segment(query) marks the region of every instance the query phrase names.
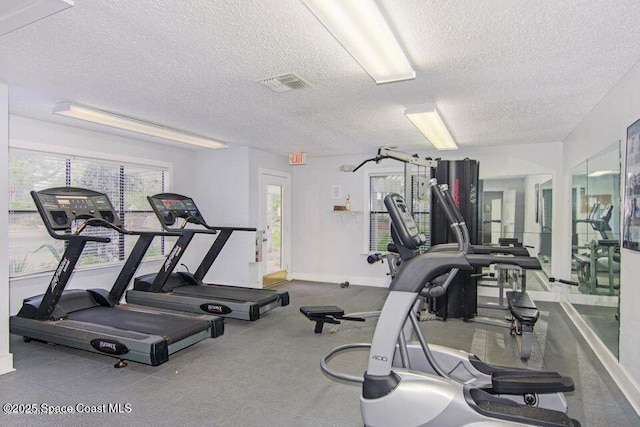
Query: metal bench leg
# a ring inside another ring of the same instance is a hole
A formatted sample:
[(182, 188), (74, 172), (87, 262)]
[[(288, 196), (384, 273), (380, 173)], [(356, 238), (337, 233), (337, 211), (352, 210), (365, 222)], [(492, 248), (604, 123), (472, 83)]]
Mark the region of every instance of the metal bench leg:
[(317, 320), (315, 325), (314, 332), (314, 333), (319, 334), (317, 333), (322, 333), (324, 324), (324, 320)]
[(530, 358), (532, 350), (533, 330), (533, 325), (521, 325), (521, 329), (522, 333), (521, 337), (520, 356), (521, 360), (527, 360)]

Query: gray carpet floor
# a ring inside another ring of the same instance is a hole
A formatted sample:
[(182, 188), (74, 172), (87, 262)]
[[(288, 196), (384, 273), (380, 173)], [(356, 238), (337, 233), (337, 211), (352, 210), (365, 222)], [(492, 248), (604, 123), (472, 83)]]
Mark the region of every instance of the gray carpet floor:
[(618, 344), (619, 336), (619, 322), (616, 316), (619, 310), (615, 307), (607, 307), (591, 305), (572, 304), (585, 321), (596, 333), (611, 352), (617, 357), (619, 352)]
[[(131, 362), (125, 369), (114, 369), (112, 358), (68, 348), (35, 342), (25, 343), (17, 336), (11, 336), (11, 350), (14, 355), (16, 371), (0, 377), (0, 393), (2, 403), (64, 405), (98, 405), (121, 404), (122, 413), (53, 415), (0, 415), (0, 424), (8, 426), (64, 425), (69, 426), (103, 425), (152, 426), (273, 426), (349, 427), (362, 425), (359, 409), (360, 386), (330, 379), (319, 370), (320, 357), (338, 345), (353, 342), (370, 342), (377, 320), (345, 324), (336, 332), (313, 333), (313, 324), (297, 311), (302, 305), (338, 305), (351, 312), (368, 311), (381, 308), (387, 293), (386, 289), (293, 281), (279, 287), (290, 292), (291, 305), (273, 310), (254, 323), (227, 318), (225, 336), (203, 341), (173, 355), (167, 363), (154, 367)], [(536, 327), (532, 358), (526, 363), (520, 361), (517, 342), (507, 329), (456, 320), (422, 322), (422, 327), (429, 341), (473, 352), (490, 363), (556, 370), (575, 379), (576, 391), (567, 395), (570, 416), (579, 419), (583, 426), (639, 426), (640, 419), (559, 306), (554, 303), (538, 303), (542, 315)], [(355, 375), (362, 375), (366, 365), (367, 354), (363, 351), (354, 351), (337, 357), (330, 363), (333, 368)]]

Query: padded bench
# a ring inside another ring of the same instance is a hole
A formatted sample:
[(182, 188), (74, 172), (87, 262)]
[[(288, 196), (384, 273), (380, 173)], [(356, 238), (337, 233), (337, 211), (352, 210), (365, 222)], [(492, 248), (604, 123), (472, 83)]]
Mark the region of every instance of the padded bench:
[(360, 321), (364, 323), (365, 319), (361, 317), (345, 316), (344, 310), (342, 308), (335, 306), (304, 306), (300, 308), (300, 312), (315, 323), (314, 333), (322, 333), (324, 324), (327, 323), (339, 325), (341, 320)]
[(512, 332), (519, 333), (522, 337), (521, 352), (520, 359), (527, 360), (530, 358), (531, 352), (533, 328), (539, 317), (539, 311), (534, 303), (526, 292), (516, 291), (509, 291), (505, 294), (507, 295), (508, 306), (513, 318)]
[(591, 261), (589, 256), (580, 254), (574, 254), (573, 257), (575, 260), (579, 265), (583, 265), (585, 264), (589, 265)]

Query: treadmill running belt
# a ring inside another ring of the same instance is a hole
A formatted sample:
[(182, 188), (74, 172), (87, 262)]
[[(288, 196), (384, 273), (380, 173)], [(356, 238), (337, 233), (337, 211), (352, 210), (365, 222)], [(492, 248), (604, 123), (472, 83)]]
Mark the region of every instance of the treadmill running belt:
[(107, 307), (95, 307), (71, 313), (68, 315), (68, 319), (83, 322), (103, 325), (125, 330), (130, 330), (148, 334), (161, 336), (167, 339), (168, 344), (174, 343), (208, 329), (209, 325), (207, 321), (203, 320), (185, 318), (158, 313), (140, 312), (132, 310)]
[(257, 289), (232, 287), (219, 285), (200, 285), (196, 286), (190, 285), (185, 285), (173, 289), (172, 292), (177, 295), (182, 295), (206, 298), (229, 300), (230, 301), (253, 302), (261, 306), (269, 304), (273, 302), (278, 301), (279, 297), (276, 292), (268, 291)]

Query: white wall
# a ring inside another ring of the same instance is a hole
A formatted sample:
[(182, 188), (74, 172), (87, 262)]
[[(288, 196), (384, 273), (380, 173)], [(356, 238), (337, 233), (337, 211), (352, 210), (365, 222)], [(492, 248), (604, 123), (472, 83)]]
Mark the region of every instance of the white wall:
[[(116, 155), (149, 160), (171, 164), (173, 173), (170, 186), (177, 191), (189, 191), (193, 184), (193, 163), (199, 151), (187, 150), (181, 148), (138, 140), (56, 124), (10, 115), (9, 119), (10, 123), (9, 145), (37, 144), (48, 147), (53, 150), (67, 151), (71, 150), (92, 151), (106, 155)], [(15, 314), (20, 308), (24, 298), (43, 293), (49, 282), (50, 274), (11, 279), (10, 284), (10, 313)], [(109, 289), (117, 276), (120, 266), (116, 266), (75, 272), (68, 288), (90, 288), (100, 287)], [(157, 271), (160, 267), (159, 262), (149, 262), (142, 265), (139, 270), (139, 274)], [(8, 225), (7, 212), (0, 212), (0, 223)], [(8, 250), (8, 241), (0, 246), (0, 250), (4, 251)], [(2, 149), (2, 155), (7, 156), (6, 149)], [(8, 227), (0, 227), (4, 234)], [(7, 167), (0, 167), (6, 173)], [(1, 258), (3, 263), (8, 255)], [(2, 193), (1, 197), (7, 197), (6, 193)], [(9, 188), (5, 182), (4, 188)], [(0, 297), (2, 301), (8, 300)]]
[[(287, 157), (244, 147), (232, 147), (227, 149), (200, 153), (191, 168), (194, 174), (194, 184), (187, 194), (193, 197), (208, 223), (212, 225), (247, 227), (259, 227), (259, 169), (263, 168), (288, 173), (289, 167)], [(258, 288), (262, 286), (259, 266), (255, 261), (255, 233), (235, 231), (205, 278), (207, 282), (238, 285)], [(197, 236), (184, 257), (193, 272), (197, 264), (196, 257), (208, 249), (211, 241), (204, 236)]]
[[(191, 165), (196, 183), (184, 194), (194, 198), (206, 221), (213, 226), (227, 226), (250, 227), (249, 202), (248, 190), (249, 182), (248, 155), (249, 149), (245, 147), (234, 147), (226, 149), (199, 153), (197, 160)], [(254, 286), (256, 279), (249, 271), (252, 261), (254, 233), (244, 232), (234, 232), (205, 278), (205, 282)], [(216, 236), (197, 235), (182, 260), (193, 272)]]
[[(640, 118), (640, 63), (637, 63), (629, 72), (588, 115), (563, 143), (563, 154), (566, 186), (565, 184), (564, 197), (570, 201), (571, 189), (571, 182), (570, 178), (571, 168), (615, 142), (619, 140), (623, 141), (623, 153), (625, 145), (627, 127)], [(640, 277), (640, 253), (622, 249), (621, 258), (620, 338), (620, 366), (633, 384), (636, 399), (633, 403), (640, 410), (640, 366), (640, 340), (638, 336), (638, 324), (640, 324), (640, 312), (637, 308), (640, 303), (640, 288), (635, 278)], [(562, 250), (564, 263), (563, 272), (565, 276), (570, 273), (571, 227), (571, 204), (566, 202), (562, 216), (564, 232)]]
[[(343, 157), (319, 157), (307, 158), (307, 165), (295, 167), (293, 171), (293, 193), (294, 203), (292, 228), (296, 232), (292, 245), (292, 274), (294, 278), (332, 282), (348, 281), (355, 284), (379, 286), (384, 286), (389, 282), (385, 277), (386, 267), (379, 263), (371, 267), (366, 261), (365, 236), (369, 233), (363, 229), (364, 216), (363, 211), (367, 211), (366, 177), (369, 170), (396, 170), (402, 173), (402, 164), (390, 160), (378, 166), (370, 164), (355, 173), (339, 172), (339, 166), (343, 164), (359, 164), (366, 156)], [(351, 198), (350, 205), (351, 209), (358, 212), (353, 214), (333, 212), (333, 205), (344, 205), (348, 194)], [(331, 188), (333, 184), (342, 186), (342, 197), (338, 199), (331, 199)]]
[[(524, 229), (523, 244), (526, 246), (534, 246), (530, 253), (539, 254), (540, 246), (540, 233), (542, 229), (541, 223), (536, 221), (535, 211), (536, 209), (536, 199), (535, 186), (540, 185), (550, 179), (551, 175), (530, 175), (525, 178), (525, 185), (524, 218)], [(541, 192), (538, 196), (538, 209), (542, 209), (541, 200)]]
[[(13, 370), (13, 362), (12, 355), (9, 351), (9, 327), (10, 295), (8, 269), (8, 262), (9, 258), (8, 251), (9, 246), (8, 237), (8, 212), (6, 208), (0, 209), (0, 222), (3, 226), (0, 227), (0, 375)], [(8, 189), (8, 150), (9, 128), (8, 99), (8, 87), (4, 82), (0, 82), (0, 188), (4, 189)], [(4, 207), (8, 206), (8, 194), (5, 190), (0, 193), (0, 206)]]
[[(296, 235), (293, 244), (293, 270), (295, 278), (334, 282), (338, 283), (347, 280), (351, 283), (386, 287), (389, 281), (386, 276), (387, 266), (379, 263), (372, 266), (367, 263), (366, 240), (368, 236), (366, 212), (368, 208), (367, 180), (369, 171), (403, 171), (402, 163), (392, 160), (384, 160), (379, 164), (369, 163), (355, 173), (339, 172), (339, 166), (345, 164), (358, 164), (363, 160), (376, 154), (372, 152), (370, 156), (328, 157), (307, 158), (308, 165), (294, 168), (293, 177), (294, 210), (293, 225)], [(466, 157), (480, 161), (480, 178), (493, 178), (534, 174), (551, 174), (554, 180), (561, 176), (562, 154), (561, 142), (541, 144), (499, 147), (467, 148), (445, 153), (421, 152), (420, 156), (441, 156), (447, 159), (462, 159)], [(362, 212), (352, 215), (333, 212), (333, 205), (343, 204), (347, 194), (351, 195), (351, 209)], [(333, 201), (330, 191), (332, 185), (342, 185), (343, 199)], [(561, 203), (557, 196), (554, 192), (554, 205)], [(554, 223), (560, 223), (554, 209)]]

